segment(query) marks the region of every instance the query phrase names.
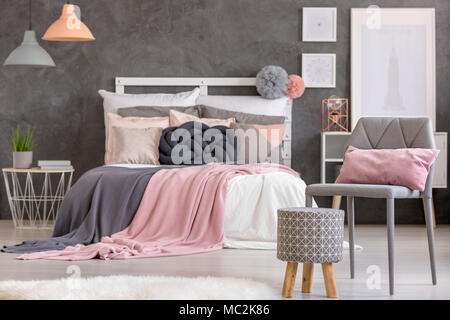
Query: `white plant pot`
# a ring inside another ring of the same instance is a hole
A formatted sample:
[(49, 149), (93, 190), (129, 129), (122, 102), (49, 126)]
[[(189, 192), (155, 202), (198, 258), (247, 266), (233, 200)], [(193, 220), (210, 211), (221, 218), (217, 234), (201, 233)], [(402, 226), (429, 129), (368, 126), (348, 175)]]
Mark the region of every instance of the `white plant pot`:
[(13, 167), (16, 169), (28, 169), (32, 167), (33, 157), (33, 152), (31, 151), (29, 152), (13, 152)]

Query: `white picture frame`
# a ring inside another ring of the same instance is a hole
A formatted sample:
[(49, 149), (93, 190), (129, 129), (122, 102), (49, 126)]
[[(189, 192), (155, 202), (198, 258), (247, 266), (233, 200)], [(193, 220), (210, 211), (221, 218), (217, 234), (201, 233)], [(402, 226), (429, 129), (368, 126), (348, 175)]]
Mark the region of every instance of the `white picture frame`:
[(329, 7), (305, 7), (302, 11), (302, 42), (337, 42), (337, 8)]
[(336, 88), (336, 54), (330, 53), (303, 53), (302, 56), (302, 77), (305, 83), (305, 88)]
[(435, 8), (384, 8), (370, 7), (363, 9), (351, 9), (351, 95), (352, 99), (351, 120), (352, 130), (361, 117), (381, 116), (404, 117), (421, 117), (426, 116), (430, 118), (436, 131), (436, 60), (435, 27)]

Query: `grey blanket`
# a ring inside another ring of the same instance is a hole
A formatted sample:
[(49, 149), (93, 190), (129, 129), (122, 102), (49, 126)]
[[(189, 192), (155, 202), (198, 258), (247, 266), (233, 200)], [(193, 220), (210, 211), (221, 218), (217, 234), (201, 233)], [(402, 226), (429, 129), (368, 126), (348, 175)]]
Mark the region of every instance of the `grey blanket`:
[(86, 172), (77, 182), (67, 194), (59, 211), (52, 238), (29, 241), (13, 246), (4, 247), (1, 251), (11, 253), (27, 253), (54, 250), (61, 250), (68, 246), (79, 244), (87, 245), (98, 242), (105, 236), (109, 236), (126, 228), (131, 222), (134, 217), (149, 181), (156, 172), (162, 169), (168, 169), (168, 167), (134, 169), (115, 167), (100, 167)]

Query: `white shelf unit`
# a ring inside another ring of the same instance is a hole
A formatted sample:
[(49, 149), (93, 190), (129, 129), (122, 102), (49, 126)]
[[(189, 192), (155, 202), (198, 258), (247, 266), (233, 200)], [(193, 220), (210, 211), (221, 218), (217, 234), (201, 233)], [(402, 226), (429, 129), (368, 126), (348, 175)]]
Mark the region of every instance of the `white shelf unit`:
[[(344, 157), (345, 146), (351, 133), (339, 132), (323, 132), (321, 138), (321, 183), (326, 183), (327, 169), (327, 163), (334, 163), (339, 164), (343, 163)], [(445, 132), (436, 132), (434, 135), (437, 149), (439, 149), (440, 153), (435, 163), (435, 171), (433, 188), (447, 188), (448, 148), (448, 134)]]
[(322, 132), (321, 139), (321, 183), (326, 183), (326, 171), (327, 163), (334, 163), (339, 164), (343, 163), (344, 154), (345, 146), (347, 140), (351, 133), (341, 132)]

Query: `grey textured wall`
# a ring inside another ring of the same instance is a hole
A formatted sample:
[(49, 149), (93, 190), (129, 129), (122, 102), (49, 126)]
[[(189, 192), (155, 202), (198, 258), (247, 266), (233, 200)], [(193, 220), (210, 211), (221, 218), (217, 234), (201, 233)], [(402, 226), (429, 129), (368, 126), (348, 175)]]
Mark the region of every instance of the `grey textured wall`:
[[(35, 151), (35, 159), (72, 159), (78, 174), (102, 164), (104, 149), (104, 128), (102, 114), (102, 102), (96, 91), (101, 88), (113, 90), (115, 76), (193, 76), (238, 77), (253, 76), (266, 64), (282, 65), (289, 73), (300, 73), (300, 53), (305, 52), (336, 52), (338, 61), (337, 89), (310, 89), (295, 103), (294, 118), (293, 167), (301, 172), (307, 183), (319, 182), (321, 115), (321, 100), (332, 95), (350, 97), (350, 8), (376, 4), (382, 7), (435, 7), (437, 11), (437, 125), (438, 131), (450, 131), (450, 1), (385, 0), (381, 1), (345, 0), (326, 1), (316, 0), (80, 0), (75, 2), (82, 8), (82, 17), (97, 38), (93, 43), (57, 43), (41, 42), (57, 63), (57, 68), (49, 70), (14, 68), (0, 68), (0, 163), (2, 167), (11, 166), (11, 155), (2, 151), (7, 149), (6, 135), (17, 123), (38, 125), (39, 146)], [(302, 6), (338, 6), (338, 43), (302, 43), (300, 39)], [(27, 0), (0, 0), (0, 60), (4, 61), (9, 53), (20, 43), (27, 25)], [(59, 17), (63, 1), (51, 0), (33, 0), (33, 27), (42, 36), (49, 24)], [(377, 201), (360, 201), (357, 205), (357, 223), (381, 223), (385, 222), (384, 203)], [(420, 201), (405, 201), (398, 208), (397, 221), (404, 223), (424, 223)], [(438, 190), (435, 195), (438, 223), (449, 223), (450, 193), (446, 190)], [(0, 213), (3, 218), (10, 217), (3, 185), (0, 190)]]

